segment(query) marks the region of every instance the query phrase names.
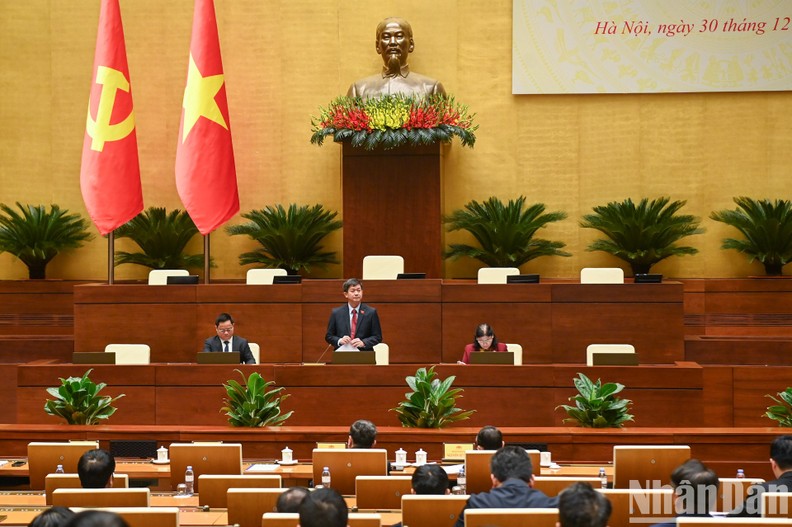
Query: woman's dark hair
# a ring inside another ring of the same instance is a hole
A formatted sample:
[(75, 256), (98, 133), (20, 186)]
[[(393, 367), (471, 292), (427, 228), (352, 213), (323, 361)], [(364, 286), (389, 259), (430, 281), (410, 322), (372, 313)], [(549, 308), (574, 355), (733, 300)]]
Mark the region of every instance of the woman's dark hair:
[(488, 349), (497, 349), (498, 343), (497, 337), (495, 336), (494, 331), (490, 325), (486, 323), (482, 323), (477, 326), (474, 336), (473, 341), (473, 346), (474, 350), (479, 351), (482, 349), (477, 339), (481, 337), (492, 336), (493, 340)]

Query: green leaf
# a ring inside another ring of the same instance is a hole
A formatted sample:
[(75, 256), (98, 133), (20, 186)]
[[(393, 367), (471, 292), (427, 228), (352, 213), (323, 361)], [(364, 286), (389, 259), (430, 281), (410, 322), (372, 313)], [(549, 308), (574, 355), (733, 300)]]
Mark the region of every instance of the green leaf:
[(627, 412), (632, 401), (620, 398), (615, 395), (623, 390), (624, 386), (618, 383), (602, 383), (600, 379), (593, 383), (584, 373), (578, 373), (578, 377), (573, 379), (573, 383), (578, 391), (577, 395), (570, 396), (568, 400), (575, 403), (575, 406), (565, 405), (558, 405), (555, 410), (561, 409), (565, 411), (568, 416), (562, 422), (577, 422), (580, 426), (597, 428), (612, 427), (621, 427), (625, 421), (633, 421), (633, 416)]
[(467, 411), (456, 408), (456, 400), (462, 396), (462, 389), (450, 389), (456, 377), (451, 376), (444, 380), (438, 379), (433, 366), (428, 369), (422, 368), (418, 369), (415, 375), (406, 377), (406, 382), (412, 391), (405, 394), (405, 400), (390, 410), (396, 412), (400, 422), (404, 427), (425, 428), (440, 428), (452, 423), (467, 419), (471, 416), (474, 410)]
[(281, 415), (280, 405), (289, 395), (279, 395), (284, 389), (283, 387), (267, 390), (275, 383), (271, 381), (265, 381), (258, 372), (253, 372), (246, 378), (240, 370), (235, 370), (240, 374), (243, 380), (241, 384), (234, 380), (229, 380), (223, 385), (228, 396), (224, 401), (226, 405), (220, 410), (225, 412), (231, 425), (238, 427), (252, 427), (277, 426), (281, 424), (292, 415), (292, 411)]
[(70, 424), (95, 424), (99, 421), (106, 419), (115, 413), (116, 409), (111, 404), (126, 395), (120, 394), (113, 398), (109, 396), (100, 396), (99, 392), (106, 387), (105, 383), (93, 383), (88, 376), (93, 370), (89, 369), (81, 378), (75, 377), (70, 377), (66, 379), (60, 378), (61, 386), (54, 388), (46, 388), (47, 393), (51, 395), (56, 399), (46, 401), (44, 407), (46, 413), (63, 418)]

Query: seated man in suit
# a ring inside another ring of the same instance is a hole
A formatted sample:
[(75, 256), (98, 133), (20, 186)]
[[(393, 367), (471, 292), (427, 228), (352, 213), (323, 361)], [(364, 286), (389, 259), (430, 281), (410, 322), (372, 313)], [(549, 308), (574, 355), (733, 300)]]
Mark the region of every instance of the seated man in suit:
[(82, 488), (108, 488), (113, 486), (113, 475), (116, 465), (114, 456), (105, 450), (98, 449), (94, 449), (85, 452), (78, 461), (77, 469)]
[(299, 527), (346, 527), (348, 524), (348, 507), (343, 497), (335, 490), (331, 488), (322, 488), (309, 493), (302, 502), (299, 509)]
[(332, 310), (326, 334), (326, 342), (336, 348), (346, 344), (364, 351), (372, 351), (374, 346), (382, 341), (382, 333), (377, 311), (372, 307), (362, 303), (363, 291), (361, 282), (353, 277), (344, 282), (343, 291), (348, 303)]
[(772, 471), (776, 479), (757, 485), (750, 486), (745, 502), (728, 516), (740, 516), (757, 517), (761, 515), (761, 495), (764, 491), (781, 492), (792, 492), (792, 435), (785, 435), (775, 438), (770, 448), (770, 463)]
[[(697, 459), (690, 459), (675, 469), (671, 476), (671, 482), (676, 497), (675, 502), (677, 517), (710, 517), (715, 506), (719, 488), (719, 480), (716, 474)], [(677, 525), (676, 518), (671, 521), (656, 524), (652, 527), (672, 527)]]
[(471, 495), (457, 520), (456, 527), (464, 527), (464, 513), (466, 509), (489, 508), (556, 508), (558, 504), (558, 497), (548, 497), (542, 492), (533, 488), (534, 479), (531, 460), (525, 449), (512, 445), (508, 445), (499, 449), (493, 456), (490, 465), (493, 488), (490, 492), (478, 493)]
[(497, 428), (493, 426), (486, 426), (481, 428), (476, 437), (475, 444), (476, 450), (496, 450), (506, 445), (505, 444), (501, 431)]
[(206, 339), (203, 348), (203, 352), (221, 352), (240, 351), (240, 363), (245, 364), (254, 364), (256, 363), (247, 340), (239, 336), (234, 336), (234, 321), (230, 314), (226, 313), (221, 313), (216, 319), (215, 324), (217, 335)]
[(556, 527), (607, 527), (612, 509), (610, 501), (601, 493), (596, 491), (587, 483), (578, 482), (571, 485), (561, 492), (558, 505), (559, 511), (559, 520)]

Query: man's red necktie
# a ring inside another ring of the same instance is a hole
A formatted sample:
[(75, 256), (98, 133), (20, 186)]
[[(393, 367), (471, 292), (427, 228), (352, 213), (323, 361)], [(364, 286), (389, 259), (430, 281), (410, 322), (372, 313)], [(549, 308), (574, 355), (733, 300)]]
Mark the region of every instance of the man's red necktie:
[(357, 324), (358, 318), (356, 309), (352, 310), (351, 331), (351, 338), (355, 339), (356, 328), (357, 330)]

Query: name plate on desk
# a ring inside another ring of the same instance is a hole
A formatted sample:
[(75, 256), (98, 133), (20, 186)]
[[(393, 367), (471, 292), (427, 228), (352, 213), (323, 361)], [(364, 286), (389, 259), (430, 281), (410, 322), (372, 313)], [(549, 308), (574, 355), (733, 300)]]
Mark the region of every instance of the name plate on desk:
[(474, 443), (444, 443), (443, 446), (444, 451), (443, 460), (454, 461), (464, 460), (466, 451), (475, 449)]
[(231, 352), (199, 352), (196, 356), (196, 362), (199, 364), (240, 364), (240, 352), (236, 351)]
[(376, 355), (374, 351), (333, 351), (332, 362), (334, 364), (367, 364), (372, 365), (376, 364)]
[(73, 352), (72, 361), (73, 364), (115, 364), (115, 352)]
[(474, 352), (470, 354), (470, 364), (505, 364), (514, 365), (514, 352), (496, 352), (480, 351), (478, 352)]

